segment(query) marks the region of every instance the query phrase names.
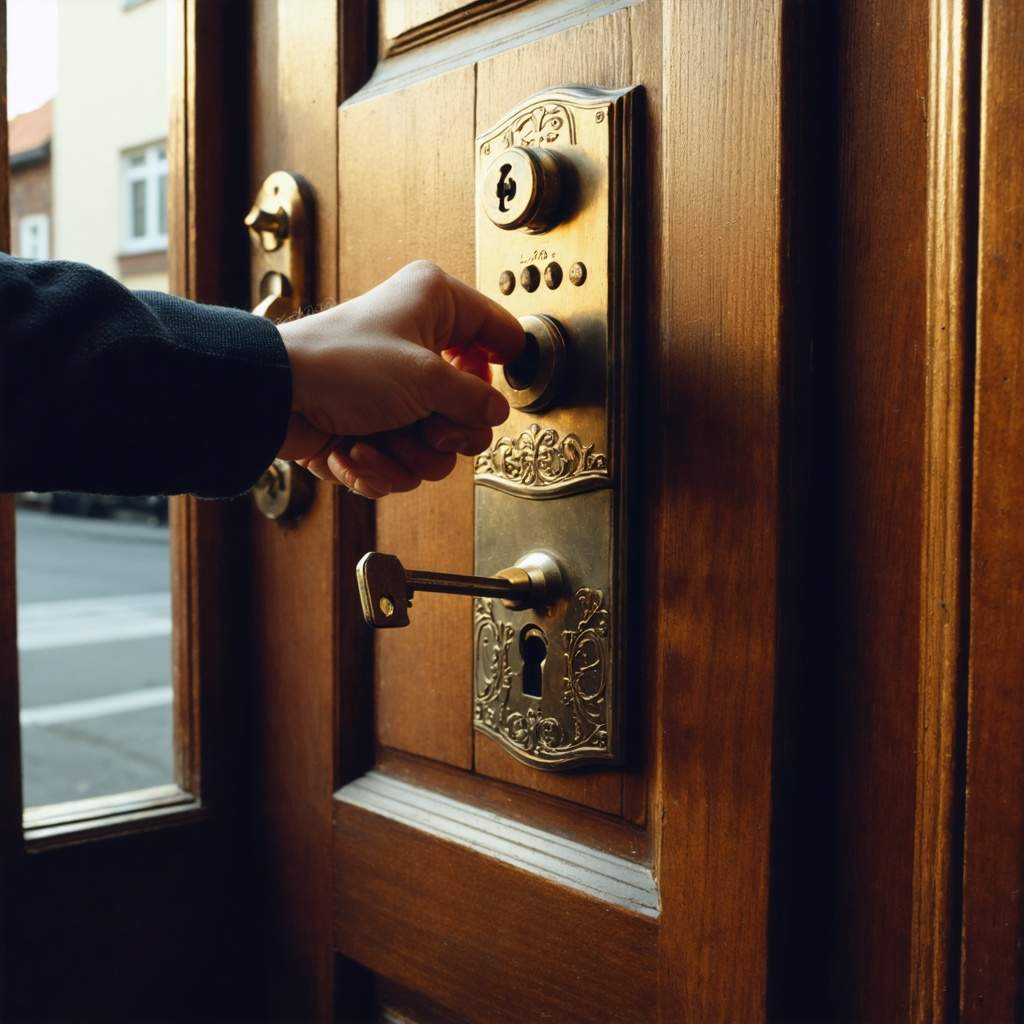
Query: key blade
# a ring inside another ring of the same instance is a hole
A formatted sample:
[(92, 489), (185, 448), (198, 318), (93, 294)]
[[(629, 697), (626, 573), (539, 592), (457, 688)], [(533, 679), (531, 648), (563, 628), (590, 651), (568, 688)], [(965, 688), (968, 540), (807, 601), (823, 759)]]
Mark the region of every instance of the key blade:
[(357, 584), (364, 618), (367, 624), (374, 628), (394, 628), (407, 626), (409, 622), (408, 610), (409, 598), (405, 569), (397, 557), (379, 552), (369, 552), (361, 558), (356, 568)]

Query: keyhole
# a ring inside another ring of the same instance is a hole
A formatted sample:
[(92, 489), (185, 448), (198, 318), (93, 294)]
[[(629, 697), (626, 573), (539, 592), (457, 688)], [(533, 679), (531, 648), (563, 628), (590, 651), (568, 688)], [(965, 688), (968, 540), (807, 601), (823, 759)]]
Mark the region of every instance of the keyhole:
[(517, 186), (515, 180), (509, 177), (512, 167), (511, 163), (505, 163), (500, 168), (500, 177), (497, 184), (496, 194), (499, 206), (499, 211), (503, 213), (507, 213), (508, 209), (505, 202), (514, 198)]
[(538, 698), (542, 697), (543, 669), (547, 651), (546, 637), (540, 627), (528, 624), (523, 630), (520, 636), (520, 652), (523, 659), (522, 682), (522, 691), (525, 696)]

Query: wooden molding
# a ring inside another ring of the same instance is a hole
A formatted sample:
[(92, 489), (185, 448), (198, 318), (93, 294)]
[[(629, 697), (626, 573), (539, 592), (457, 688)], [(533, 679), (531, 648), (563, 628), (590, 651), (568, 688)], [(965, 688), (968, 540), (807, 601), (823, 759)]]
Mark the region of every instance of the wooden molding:
[(974, 338), (975, 196), (969, 186), (976, 179), (971, 161), (976, 159), (973, 112), (967, 102), (974, 97), (971, 6), (966, 0), (932, 0), (929, 21), (927, 260), (920, 628), (917, 730), (917, 774), (914, 840), (914, 890), (910, 972), (910, 1019), (922, 1022), (952, 1020), (956, 1014), (964, 750), (967, 588), (968, 584), (970, 424)]
[(175, 785), (170, 784), (132, 792), (121, 793), (52, 805), (27, 808), (24, 813), (24, 832), (26, 849), (30, 852), (78, 844), (100, 838), (108, 838), (200, 821), (207, 817), (198, 800)]
[(380, 28), (383, 54), (388, 57), (428, 41), (449, 35), (476, 23), (530, 2), (532, 0), (385, 0), (381, 5)]
[(610, 904), (654, 919), (661, 915), (658, 889), (649, 867), (590, 847), (482, 808), (409, 783), (379, 771), (373, 771), (340, 789), (335, 798), (339, 803), (351, 805), (512, 866), (553, 883), (578, 890)]
[[(528, 45), (560, 31), (598, 21), (618, 10), (638, 4), (641, 0), (552, 0), (544, 5), (543, 17), (537, 17), (533, 7), (525, 0), (513, 1), (500, 11), (490, 12), (486, 18), (476, 21), (461, 31), (417, 41), (418, 45), (394, 52), (378, 63), (370, 79), (358, 91), (349, 94), (347, 102), (357, 103), (375, 96), (407, 88), (417, 82), (462, 67), (471, 67), (499, 53)], [(490, 17), (494, 13), (501, 13), (502, 17)], [(498, 114), (506, 112), (508, 104)]]
[[(416, 799), (426, 817), (415, 825), (340, 798), (335, 803), (335, 943), (338, 950), (470, 1019), (504, 1024), (528, 1019), (532, 990), (544, 991), (545, 1006), (558, 1007), (559, 1020), (654, 1020), (657, 994), (654, 972), (658, 931), (655, 918), (609, 901), (588, 899), (581, 889), (551, 879), (536, 871), (539, 850), (522, 854), (517, 863), (471, 846), (469, 839), (487, 841), (488, 829), (476, 830), (466, 826), (461, 842), (449, 837), (461, 824), (449, 817), (450, 803), (437, 801), (420, 792)], [(537, 938), (544, 934), (558, 936), (558, 956), (546, 955)], [(487, 820), (467, 804), (457, 810), (479, 825)], [(432, 937), (445, 935), (443, 956)], [(370, 866), (387, 862), (388, 872), (373, 871)], [(572, 932), (561, 932), (562, 923), (572, 923)], [(450, 1005), (454, 993), (464, 1003)], [(524, 859), (530, 861), (533, 870), (524, 870)], [(500, 916), (501, 927), (490, 926)]]

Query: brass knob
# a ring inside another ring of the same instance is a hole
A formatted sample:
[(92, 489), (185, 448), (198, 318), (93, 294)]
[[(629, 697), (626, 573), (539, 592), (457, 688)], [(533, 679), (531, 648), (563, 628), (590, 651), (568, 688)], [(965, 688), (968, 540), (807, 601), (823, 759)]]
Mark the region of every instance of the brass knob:
[(545, 552), (530, 552), (518, 560), (515, 565), (491, 577), (474, 576), (406, 569), (396, 556), (370, 551), (357, 564), (356, 573), (362, 611), (368, 625), (378, 628), (402, 627), (409, 624), (408, 612), (415, 591), (420, 591), (499, 599), (512, 610), (546, 607), (559, 598), (564, 588), (562, 572), (554, 558)]
[(523, 228), (534, 233), (548, 230), (558, 222), (565, 197), (565, 172), (553, 151), (541, 148), (512, 147), (499, 154), (488, 166), (483, 175), (480, 198), (485, 212), (492, 223), (503, 229), (512, 230)]
[(524, 411), (537, 412), (550, 407), (559, 396), (564, 381), (567, 352), (565, 332), (557, 320), (545, 315), (529, 315), (518, 318), (525, 333), (525, 343), (522, 352), (515, 360), (504, 367), (504, 393), (511, 406)]
[(314, 485), (312, 475), (287, 460), (275, 459), (252, 488), (253, 500), (258, 510), (267, 518), (285, 520), (296, 518), (308, 509), (314, 497)]
[(273, 212), (254, 205), (244, 219), (244, 224), (259, 241), (265, 251), (270, 252), (279, 249), (289, 233), (289, 218), (287, 213), (282, 207)]

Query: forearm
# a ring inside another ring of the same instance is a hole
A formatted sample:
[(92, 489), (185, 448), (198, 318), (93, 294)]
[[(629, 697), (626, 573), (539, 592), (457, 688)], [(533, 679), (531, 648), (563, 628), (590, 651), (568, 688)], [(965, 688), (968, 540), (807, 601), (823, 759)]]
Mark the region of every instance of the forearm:
[(287, 355), (274, 325), (239, 311), (197, 305), (159, 293), (132, 293), (102, 273), (77, 263), (32, 263), (0, 255), (0, 424), (0, 490), (86, 490), (107, 493), (175, 493), (187, 491), (211, 497), (234, 494), (247, 488), (273, 458), (285, 434), (291, 399), (291, 379)]

